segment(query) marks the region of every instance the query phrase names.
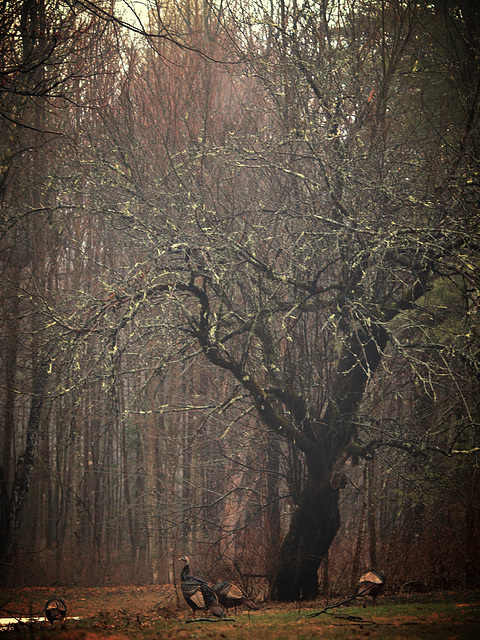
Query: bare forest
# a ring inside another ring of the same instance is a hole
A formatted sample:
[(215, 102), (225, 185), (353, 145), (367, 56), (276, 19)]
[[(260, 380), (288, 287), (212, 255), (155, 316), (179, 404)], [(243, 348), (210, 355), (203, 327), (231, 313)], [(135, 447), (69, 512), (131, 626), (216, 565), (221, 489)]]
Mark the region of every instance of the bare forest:
[(250, 593), (290, 601), (337, 593), (352, 586), (365, 568), (382, 569), (391, 588), (479, 588), (480, 570), (480, 314), (480, 7), (475, 0), (94, 0), (0, 0), (0, 575), (4, 585), (159, 585), (179, 581), (179, 557), (186, 554), (206, 579), (234, 578)]

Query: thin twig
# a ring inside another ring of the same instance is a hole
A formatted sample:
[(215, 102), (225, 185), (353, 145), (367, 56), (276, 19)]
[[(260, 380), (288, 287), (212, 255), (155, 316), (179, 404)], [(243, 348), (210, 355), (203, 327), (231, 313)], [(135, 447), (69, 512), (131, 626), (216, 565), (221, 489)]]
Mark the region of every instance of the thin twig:
[(318, 612), (308, 614), (307, 617), (315, 617), (327, 612), (331, 609), (334, 609), (346, 604), (356, 599), (369, 591), (370, 587), (363, 590), (351, 597), (345, 600), (340, 602), (333, 605), (327, 606), (322, 610)]
[(199, 622), (211, 622), (230, 621), (234, 621), (237, 619), (231, 618), (216, 618), (206, 617), (204, 618), (200, 618), (190, 619), (185, 621), (186, 624), (190, 623)]

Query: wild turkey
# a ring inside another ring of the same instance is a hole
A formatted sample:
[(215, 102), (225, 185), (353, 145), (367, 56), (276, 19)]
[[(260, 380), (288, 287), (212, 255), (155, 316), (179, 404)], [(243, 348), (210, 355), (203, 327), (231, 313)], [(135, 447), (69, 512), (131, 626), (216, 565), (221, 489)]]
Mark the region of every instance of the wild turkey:
[[(375, 607), (376, 596), (383, 590), (385, 584), (386, 578), (384, 573), (378, 570), (371, 570), (361, 576), (358, 582), (356, 594), (359, 597), (366, 597), (368, 595), (372, 596), (372, 603)], [(366, 605), (366, 599), (364, 602), (364, 608)]]
[(186, 555), (178, 559), (184, 562), (184, 566), (181, 573), (181, 589), (185, 600), (192, 610), (195, 619), (197, 610), (208, 609), (215, 617), (223, 618), (226, 616), (224, 608), (219, 603), (216, 595), (206, 581), (201, 578), (195, 576), (191, 573), (189, 559)]
[(223, 581), (221, 582), (217, 582), (212, 588), (216, 594), (221, 605), (228, 609), (229, 608), (244, 605), (250, 609), (257, 610), (260, 608), (256, 604), (243, 593), (239, 587), (227, 581)]
[(45, 616), (49, 622), (53, 625), (56, 620), (64, 621), (66, 614), (66, 606), (63, 600), (56, 598), (58, 599), (49, 599), (45, 606)]

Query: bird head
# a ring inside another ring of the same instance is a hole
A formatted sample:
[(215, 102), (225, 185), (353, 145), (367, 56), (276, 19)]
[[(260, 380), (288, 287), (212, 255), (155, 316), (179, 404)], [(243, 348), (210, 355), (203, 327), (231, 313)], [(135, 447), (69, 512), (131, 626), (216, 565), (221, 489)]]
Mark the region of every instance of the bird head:
[(189, 564), (189, 559), (187, 556), (183, 556), (179, 558), (179, 561), (182, 561), (186, 564), (184, 565)]

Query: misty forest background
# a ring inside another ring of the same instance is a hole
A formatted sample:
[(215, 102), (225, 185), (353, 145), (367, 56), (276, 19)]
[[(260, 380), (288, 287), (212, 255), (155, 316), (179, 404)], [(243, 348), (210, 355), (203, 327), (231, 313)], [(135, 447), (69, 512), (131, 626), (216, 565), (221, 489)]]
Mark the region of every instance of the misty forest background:
[(252, 590), (256, 575), (267, 579), (272, 595), (284, 600), (348, 591), (364, 568), (382, 568), (392, 589), (412, 580), (426, 588), (478, 588), (480, 579), (479, 384), (480, 9), (475, 0), (215, 0), (95, 0), (1, 0), (0, 7), (0, 575), (5, 585), (158, 584), (178, 580), (178, 556), (188, 553), (195, 571), (207, 578), (234, 578)]

